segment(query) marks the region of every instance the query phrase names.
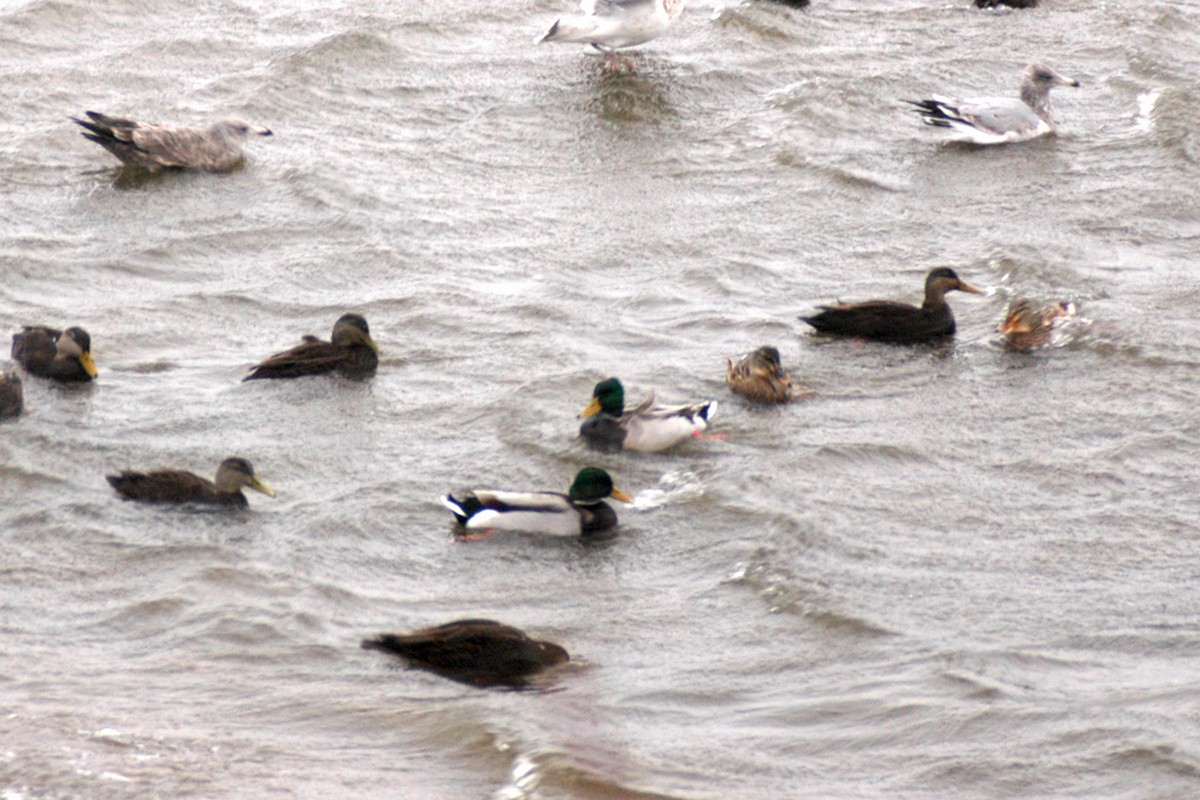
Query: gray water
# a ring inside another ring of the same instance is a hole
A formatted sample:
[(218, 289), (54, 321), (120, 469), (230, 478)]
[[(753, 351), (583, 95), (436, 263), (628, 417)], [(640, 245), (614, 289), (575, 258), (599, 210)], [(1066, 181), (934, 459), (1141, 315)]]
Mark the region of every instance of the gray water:
[[(1196, 324), (1200, 230), (1200, 5), (1046, 0), (1033, 12), (979, 12), (966, 0), (817, 0), (805, 11), (757, 2), (693, 2), (674, 29), (612, 72), (582, 48), (533, 43), (568, 2), (165, 2), (161, 0), (0, 1), (0, 331), (31, 323), (85, 326), (101, 373), (95, 385), (67, 389), (26, 378), (26, 415), (0, 424), (0, 797), (33, 798), (1192, 798), (1200, 796), (1200, 570)], [(565, 645), (574, 659), (539, 692), (478, 691), (359, 650), (362, 637), (466, 616), (494, 617)], [(587, 463), (605, 467), (636, 503), (619, 507), (619, 535), (598, 545), (512, 534), (459, 543), (437, 496), (467, 486), (561, 489)], [(250, 143), (246, 167), (228, 175), (170, 174), (127, 181), (67, 118), (88, 109), (174, 124), (238, 115), (277, 134)], [(1083, 84), (1055, 91), (1058, 136), (991, 150), (950, 145), (897, 102), (932, 92), (1012, 95), (1022, 67), (1039, 57)], [(815, 338), (797, 318), (821, 302), (885, 297), (917, 300), (926, 270), (949, 265), (988, 295), (951, 295), (960, 330), (953, 343), (907, 348)], [(663, 401), (720, 400), (712, 435), (663, 454), (594, 454), (578, 443), (576, 415), (598, 379), (617, 374), (635, 399), (654, 389)], [(206, 474), (239, 453), (279, 492), (234, 515), (139, 506), (116, 499), (103, 475), (123, 468), (180, 467)], [(239, 383), (249, 365), (331, 325), (347, 309), (365, 314), (385, 354), (375, 379)], [(724, 388), (724, 358), (770, 342), (815, 399), (783, 408), (753, 408)], [(1062, 345), (1025, 355), (1004, 350), (993, 328), (1016, 295), (1078, 302), (1083, 319)]]

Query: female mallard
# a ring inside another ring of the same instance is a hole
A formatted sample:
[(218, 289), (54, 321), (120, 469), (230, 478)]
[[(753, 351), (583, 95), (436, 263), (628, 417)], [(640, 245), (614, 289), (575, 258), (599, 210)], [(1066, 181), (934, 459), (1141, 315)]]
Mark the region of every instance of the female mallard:
[(752, 401), (762, 403), (785, 403), (802, 394), (792, 383), (790, 375), (782, 368), (779, 350), (772, 346), (765, 346), (741, 356), (737, 362), (727, 358), (727, 383), (731, 390), (746, 397)]
[(409, 661), (411, 666), (424, 668), (446, 677), (481, 687), (496, 685), (522, 686), (526, 678), (546, 668), (570, 661), (566, 649), (551, 642), (534, 640), (519, 629), (487, 619), (466, 619), (401, 634), (384, 634), (362, 641), (363, 649), (375, 649), (399, 655)]
[(335, 371), (347, 376), (366, 376), (374, 373), (378, 364), (378, 347), (371, 337), (368, 325), (364, 317), (358, 314), (348, 313), (339, 318), (333, 328), (330, 343), (311, 335), (303, 336), (303, 344), (273, 355), (253, 368), (243, 380), (292, 378), (323, 374)]
[(698, 435), (707, 428), (708, 421), (715, 415), (718, 405), (715, 400), (690, 405), (672, 406), (657, 405), (653, 393), (638, 406), (628, 411), (624, 410), (624, 387), (617, 378), (610, 378), (595, 384), (592, 402), (580, 413), (585, 420), (580, 429), (580, 434), (589, 445), (598, 450), (613, 452), (623, 449), (647, 452), (662, 451)]
[(72, 327), (63, 331), (43, 326), (24, 326), (22, 331), (13, 335), (12, 357), (31, 374), (64, 382), (85, 382), (93, 380), (98, 373), (91, 356), (89, 334), (80, 327)]
[(936, 268), (929, 272), (925, 285), (925, 299), (921, 307), (898, 302), (881, 300), (830, 306), (818, 306), (822, 311), (814, 316), (800, 318), (822, 333), (854, 336), (896, 343), (914, 343), (954, 334), (956, 327), (953, 315), (945, 299), (946, 292), (955, 290), (982, 294), (980, 290), (962, 281), (951, 268)]
[(448, 494), (442, 501), (454, 514), (459, 524), (467, 529), (488, 531), (478, 539), (497, 530), (516, 530), (567, 536), (604, 531), (613, 528), (617, 523), (616, 512), (602, 500), (610, 497), (625, 502), (631, 502), (631, 498), (616, 488), (609, 474), (602, 469), (589, 467), (579, 471), (567, 494), (546, 491), (524, 492), (485, 490), (470, 491), (460, 499)]
[(1055, 329), (1077, 314), (1076, 306), (1069, 302), (1062, 302), (1043, 307), (1036, 306), (1030, 299), (1019, 299), (1012, 302), (1008, 309), (1005, 319), (996, 330), (1005, 335), (1005, 344), (1012, 349), (1029, 350), (1050, 344), (1051, 336)]
[(214, 483), (191, 472), (179, 470), (159, 470), (146, 473), (129, 471), (107, 476), (107, 480), (124, 499), (147, 502), (180, 504), (185, 503), (197, 503), (245, 508), (249, 503), (241, 491), (244, 486), (274, 498), (275, 492), (256, 476), (250, 462), (243, 458), (231, 457), (222, 461), (217, 470)]
[(23, 387), (20, 378), (14, 371), (8, 370), (0, 374), (0, 419), (17, 416), (23, 412)]

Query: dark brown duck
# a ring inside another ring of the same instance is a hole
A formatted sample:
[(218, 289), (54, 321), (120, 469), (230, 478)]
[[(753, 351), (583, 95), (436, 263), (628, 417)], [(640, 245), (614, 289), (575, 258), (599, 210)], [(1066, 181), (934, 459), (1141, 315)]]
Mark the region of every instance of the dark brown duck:
[(84, 382), (93, 380), (98, 374), (91, 356), (89, 334), (80, 327), (71, 327), (64, 331), (44, 326), (24, 326), (22, 331), (13, 335), (12, 356), (30, 374), (63, 382)]
[(218, 467), (214, 482), (190, 472), (179, 470), (161, 470), (148, 472), (124, 471), (118, 474), (107, 476), (107, 480), (123, 499), (146, 502), (176, 504), (195, 503), (245, 508), (249, 504), (241, 489), (249, 488), (272, 497), (276, 494), (256, 476), (250, 462), (243, 458), (233, 457), (224, 460)]
[(912, 343), (925, 341), (954, 334), (956, 329), (954, 317), (945, 297), (947, 292), (956, 290), (972, 293), (982, 293), (978, 289), (962, 281), (951, 268), (936, 268), (928, 273), (925, 284), (925, 299), (920, 307), (894, 301), (878, 300), (859, 303), (819, 306), (820, 313), (801, 319), (822, 333), (859, 337), (897, 343)]
[(18, 416), (23, 412), (23, 387), (19, 376), (12, 370), (0, 373), (0, 419)]
[(296, 378), (336, 372), (351, 377), (367, 376), (374, 373), (378, 364), (378, 347), (371, 337), (365, 317), (349, 312), (338, 319), (332, 330), (331, 341), (327, 342), (310, 335), (303, 337), (302, 344), (271, 356), (256, 366), (243, 380)]
[(497, 685), (519, 686), (525, 684), (527, 678), (544, 669), (568, 661), (569, 655), (565, 649), (554, 643), (534, 640), (519, 629), (487, 619), (466, 619), (402, 634), (384, 634), (362, 641), (362, 648), (382, 650), (405, 658), (412, 666), (427, 669), (448, 678), (482, 687)]

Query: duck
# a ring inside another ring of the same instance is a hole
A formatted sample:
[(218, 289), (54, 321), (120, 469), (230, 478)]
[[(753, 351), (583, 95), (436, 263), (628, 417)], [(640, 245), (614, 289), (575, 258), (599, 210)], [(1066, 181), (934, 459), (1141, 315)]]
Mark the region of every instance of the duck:
[(471, 490), (458, 498), (448, 495), (441, 501), (454, 515), (458, 524), (468, 530), (482, 533), (471, 538), (483, 538), (499, 530), (522, 531), (563, 536), (572, 536), (607, 531), (617, 525), (617, 514), (604, 500), (610, 497), (623, 502), (632, 502), (632, 498), (616, 488), (611, 477), (605, 470), (595, 467), (586, 467), (578, 472), (567, 493), (540, 491)]
[(91, 342), (89, 334), (82, 327), (72, 327), (62, 330), (40, 325), (26, 325), (20, 332), (13, 335), (11, 355), (30, 374), (66, 383), (87, 382), (97, 377), (98, 373), (91, 355)]
[(589, 446), (605, 452), (616, 452), (623, 449), (644, 452), (660, 452), (697, 436), (705, 430), (717, 411), (718, 403), (714, 400), (679, 406), (665, 406), (656, 404), (653, 393), (638, 406), (628, 411), (624, 410), (624, 389), (620, 379), (612, 377), (595, 384), (592, 401), (579, 415), (585, 419), (580, 429), (580, 435)]
[(1022, 298), (1013, 301), (1008, 308), (1004, 321), (997, 327), (997, 331), (1004, 334), (1006, 347), (1018, 350), (1028, 350), (1049, 345), (1053, 331), (1066, 321), (1077, 315), (1077, 309), (1074, 303), (1064, 301), (1046, 306), (1039, 306), (1029, 299)]
[(732, 391), (758, 403), (786, 403), (802, 394), (792, 382), (789, 373), (782, 368), (779, 350), (772, 346), (763, 346), (741, 356), (736, 362), (731, 358), (726, 358), (727, 368), (726, 382)]
[(106, 476), (107, 481), (123, 499), (143, 502), (175, 504), (196, 503), (208, 505), (246, 508), (249, 504), (241, 489), (248, 488), (271, 497), (276, 493), (257, 477), (249, 461), (240, 457), (230, 457), (220, 462), (213, 482), (188, 471), (170, 469), (147, 472), (126, 471)]
[(261, 379), (283, 379), (325, 374), (334, 371), (349, 377), (364, 377), (373, 374), (377, 368), (379, 348), (370, 335), (368, 323), (361, 314), (348, 313), (341, 316), (332, 327), (331, 341), (325, 342), (312, 335), (302, 336), (302, 344), (271, 356), (254, 367), (242, 381)]
[(23, 410), (23, 386), (19, 376), (12, 370), (7, 370), (0, 374), (0, 419), (19, 416)]
[(547, 668), (567, 662), (571, 658), (564, 648), (552, 642), (535, 640), (517, 628), (490, 619), (465, 619), (404, 633), (385, 633), (362, 641), (360, 647), (394, 654), (403, 658), (413, 667), (426, 669), (442, 676), (480, 687), (499, 685), (518, 687), (525, 685), (527, 678)]
[(974, 0), (974, 5), (978, 8), (991, 8), (1008, 7), (1021, 9), (1028, 8), (1035, 8), (1038, 4), (1038, 0)]
[(929, 271), (925, 283), (925, 299), (920, 307), (895, 301), (877, 300), (858, 303), (818, 306), (820, 313), (800, 318), (821, 333), (852, 336), (894, 343), (917, 343), (955, 334), (956, 328), (954, 317), (945, 297), (947, 292), (956, 290), (971, 293), (982, 294), (981, 290), (962, 281), (953, 269), (941, 267)]

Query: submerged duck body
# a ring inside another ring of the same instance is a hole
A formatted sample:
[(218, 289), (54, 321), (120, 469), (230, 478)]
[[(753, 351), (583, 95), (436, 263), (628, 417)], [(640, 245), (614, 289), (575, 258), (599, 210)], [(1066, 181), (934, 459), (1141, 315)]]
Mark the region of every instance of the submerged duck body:
[(63, 330), (34, 325), (24, 326), (22, 331), (13, 335), (11, 355), (30, 374), (63, 382), (87, 382), (93, 380), (98, 373), (92, 359), (90, 335), (81, 327), (73, 327)]
[(452, 679), (478, 686), (504, 685), (521, 686), (528, 677), (547, 668), (569, 661), (569, 655), (564, 648), (551, 642), (534, 640), (519, 629), (488, 619), (465, 619), (407, 633), (385, 634), (362, 641), (362, 648), (379, 650), (401, 656), (413, 666), (423, 668)]
[(727, 372), (726, 381), (731, 390), (755, 402), (762, 403), (787, 403), (801, 394), (792, 382), (790, 375), (782, 366), (779, 350), (772, 346), (764, 346), (742, 356), (736, 362), (727, 358)]
[(1017, 350), (1029, 350), (1050, 345), (1053, 333), (1063, 324), (1076, 316), (1077, 310), (1075, 304), (1065, 301), (1041, 307), (1029, 299), (1017, 299), (1010, 305), (1004, 321), (998, 326), (997, 331), (1004, 334), (1006, 347)]
[(360, 377), (372, 375), (377, 369), (379, 348), (371, 337), (367, 321), (360, 314), (348, 313), (339, 318), (333, 328), (330, 342), (323, 341), (314, 336), (305, 336), (300, 345), (273, 355), (254, 367), (243, 380), (268, 379), (288, 379), (336, 372), (349, 377)]
[(147, 472), (125, 471), (105, 478), (123, 499), (145, 502), (175, 504), (193, 503), (244, 508), (249, 504), (241, 489), (248, 488), (273, 497), (275, 493), (256, 476), (250, 462), (243, 458), (233, 457), (224, 460), (218, 467), (214, 482), (190, 472), (179, 470), (162, 470)]
[(0, 373), (0, 419), (18, 416), (23, 412), (23, 386), (19, 376), (12, 370)]
[(610, 378), (595, 384), (592, 402), (579, 414), (586, 419), (580, 427), (580, 435), (590, 447), (607, 452), (615, 452), (623, 449), (645, 452), (657, 452), (668, 449), (698, 435), (707, 428), (709, 420), (715, 415), (718, 405), (715, 400), (692, 404), (675, 406), (657, 405), (653, 394), (636, 407), (626, 412), (624, 405), (624, 387), (617, 378)]
[(478, 531), (512, 530), (568, 536), (605, 531), (617, 526), (617, 514), (604, 500), (610, 498), (631, 503), (631, 498), (615, 487), (608, 472), (591, 466), (579, 471), (567, 494), (547, 491), (526, 492), (498, 490), (472, 490), (458, 498), (448, 494), (441, 502), (451, 510), (460, 525), (469, 530)]
[(951, 268), (936, 268), (928, 273), (925, 284), (925, 299), (920, 307), (900, 302), (880, 300), (851, 304), (819, 306), (820, 313), (800, 318), (821, 333), (859, 337), (895, 343), (916, 343), (951, 335), (956, 331), (954, 316), (945, 298), (947, 292), (955, 290), (981, 294), (981, 290), (962, 281)]

